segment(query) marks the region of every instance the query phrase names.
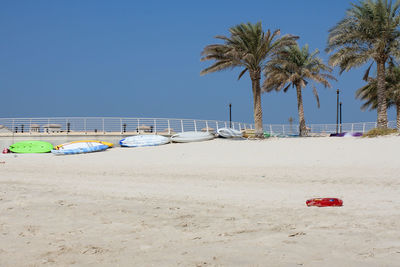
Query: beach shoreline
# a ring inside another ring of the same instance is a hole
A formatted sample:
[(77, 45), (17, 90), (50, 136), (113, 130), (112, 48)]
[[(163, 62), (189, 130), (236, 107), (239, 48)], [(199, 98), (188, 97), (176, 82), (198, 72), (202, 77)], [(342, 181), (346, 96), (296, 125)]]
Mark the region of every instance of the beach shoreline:
[[(6, 154), (0, 156), (0, 234), (0, 266), (38, 266), (44, 264), (56, 266), (79, 265), (108, 266), (112, 265), (131, 266), (266, 266), (395, 266), (400, 259), (400, 221), (399, 173), (400, 161), (398, 154), (400, 136), (369, 138), (278, 138), (263, 140), (246, 140), (236, 141), (220, 139), (205, 142), (136, 148), (113, 148), (104, 152), (65, 156), (57, 156), (50, 154)], [(338, 197), (344, 200), (344, 207), (318, 208), (305, 206), (305, 201), (313, 197)]]

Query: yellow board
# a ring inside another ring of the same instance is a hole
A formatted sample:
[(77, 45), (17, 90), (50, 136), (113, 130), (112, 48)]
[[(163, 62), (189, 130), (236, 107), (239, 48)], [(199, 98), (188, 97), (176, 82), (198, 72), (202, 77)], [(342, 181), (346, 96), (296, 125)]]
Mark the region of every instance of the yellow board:
[(253, 129), (247, 129), (243, 131), (242, 131), (244, 139), (245, 138), (250, 138), (255, 137), (255, 130)]
[(101, 141), (95, 140), (81, 140), (79, 141), (73, 141), (63, 144), (55, 146), (55, 149), (58, 150), (63, 146), (67, 144), (76, 143), (93, 142), (97, 142), (110, 147), (113, 147), (113, 144), (108, 142)]

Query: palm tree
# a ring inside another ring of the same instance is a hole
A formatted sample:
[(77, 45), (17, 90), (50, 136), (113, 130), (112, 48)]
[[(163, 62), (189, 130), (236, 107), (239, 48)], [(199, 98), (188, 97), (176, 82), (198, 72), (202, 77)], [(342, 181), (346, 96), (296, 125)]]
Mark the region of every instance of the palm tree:
[[(319, 52), (318, 49), (311, 53), (310, 54), (308, 44), (301, 48), (296, 44), (283, 50), (269, 62), (264, 71), (266, 75), (266, 78), (263, 85), (263, 90), (267, 92), (274, 90), (278, 91), (282, 90), (286, 93), (290, 87), (296, 88), (297, 96), (300, 136), (306, 135), (306, 125), (304, 116), (304, 112), (302, 96), (302, 89), (306, 87), (309, 82), (312, 81), (323, 84), (326, 88), (331, 86), (327, 79), (337, 80), (332, 75), (322, 72), (332, 72), (331, 68), (323, 63), (321, 59), (317, 56)], [(318, 107), (320, 106), (316, 88), (313, 84), (313, 91), (316, 98)]]
[(329, 62), (332, 66), (340, 66), (340, 73), (346, 71), (372, 61), (364, 76), (364, 80), (367, 80), (371, 67), (375, 61), (377, 68), (377, 122), (379, 128), (387, 128), (387, 107), (385, 89), (385, 77), (386, 63), (393, 57), (399, 58), (400, 54), (400, 33), (399, 29), (400, 23), (400, 1), (396, 1), (395, 4), (387, 0), (364, 0), (357, 4), (352, 4), (352, 8), (347, 11), (347, 16), (338, 23), (329, 32), (327, 52), (332, 53)]
[(261, 95), (260, 78), (261, 80), (261, 71), (267, 60), (283, 48), (294, 43), (298, 37), (290, 35), (286, 35), (278, 38), (280, 31), (276, 30), (272, 34), (270, 30), (264, 33), (261, 22), (254, 24), (248, 23), (235, 26), (229, 29), (230, 33), (230, 37), (222, 36), (216, 36), (215, 38), (222, 40), (224, 44), (214, 44), (206, 46), (202, 52), (202, 56), (201, 61), (214, 60), (215, 62), (210, 66), (201, 71), (201, 75), (233, 68), (238, 67), (243, 68), (238, 77), (238, 81), (248, 71), (252, 82), (253, 101), (255, 128), (255, 133), (256, 137), (263, 138), (262, 118)]
[[(396, 107), (397, 114), (396, 127), (400, 132), (400, 67), (392, 65), (390, 65), (386, 77), (386, 81), (385, 85), (386, 89), (386, 99), (388, 107), (392, 106)], [(360, 109), (364, 110), (368, 109), (370, 110), (377, 109), (378, 105), (377, 96), (377, 79), (368, 77), (368, 84), (364, 86), (356, 91), (356, 98), (360, 98), (364, 102)]]

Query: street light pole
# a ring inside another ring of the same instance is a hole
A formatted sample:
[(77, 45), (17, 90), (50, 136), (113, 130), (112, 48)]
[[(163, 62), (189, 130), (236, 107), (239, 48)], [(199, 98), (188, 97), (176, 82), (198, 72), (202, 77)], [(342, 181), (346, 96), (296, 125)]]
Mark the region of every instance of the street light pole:
[(231, 111), (232, 105), (230, 102), (229, 107), (229, 123), (231, 129), (232, 127), (232, 116)]
[(339, 89), (337, 89), (337, 107), (336, 122), (336, 134), (338, 134), (339, 126), (338, 128), (339, 124), (338, 126), (339, 122)]
[(340, 115), (340, 133), (342, 133), (342, 102), (340, 102), (340, 111), (339, 109)]

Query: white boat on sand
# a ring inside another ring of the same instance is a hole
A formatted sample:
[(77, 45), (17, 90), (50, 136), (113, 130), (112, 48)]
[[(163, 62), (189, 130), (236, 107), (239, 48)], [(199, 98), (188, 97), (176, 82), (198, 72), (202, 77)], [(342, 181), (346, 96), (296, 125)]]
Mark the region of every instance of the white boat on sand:
[(178, 142), (182, 143), (193, 142), (205, 141), (210, 140), (215, 138), (214, 134), (212, 134), (208, 132), (199, 132), (192, 131), (188, 132), (184, 132), (176, 134), (171, 137), (171, 140), (174, 142)]
[(239, 138), (243, 137), (243, 133), (239, 131), (232, 128), (221, 128), (217, 130), (218, 135), (225, 138)]
[(156, 146), (166, 144), (170, 142), (170, 138), (159, 135), (139, 135), (135, 136), (130, 136), (120, 140), (120, 145), (123, 147), (135, 147), (152, 146)]

